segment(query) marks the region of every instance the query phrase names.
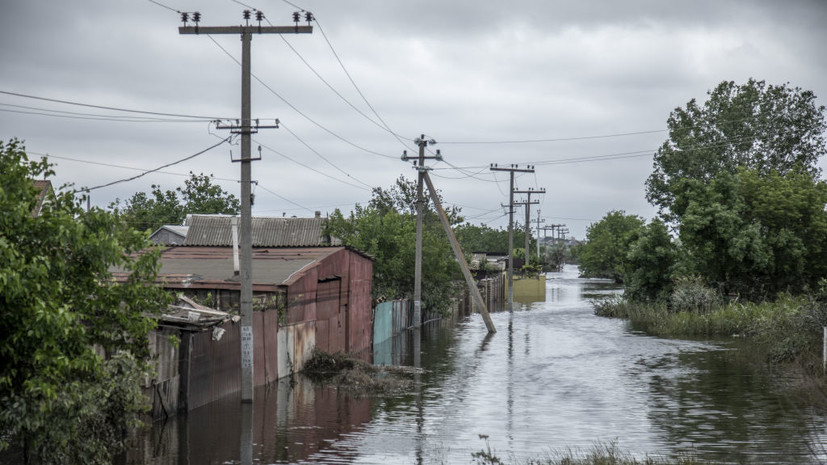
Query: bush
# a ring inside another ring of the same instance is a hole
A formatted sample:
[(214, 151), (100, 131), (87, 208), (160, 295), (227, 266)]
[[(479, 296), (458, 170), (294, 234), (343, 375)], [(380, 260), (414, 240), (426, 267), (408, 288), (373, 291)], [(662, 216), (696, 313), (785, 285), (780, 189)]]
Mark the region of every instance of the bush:
[(718, 292), (706, 285), (701, 277), (697, 276), (677, 278), (674, 289), (669, 301), (670, 305), (670, 309), (674, 312), (690, 312), (700, 314), (707, 314), (719, 307), (723, 304), (723, 300)]

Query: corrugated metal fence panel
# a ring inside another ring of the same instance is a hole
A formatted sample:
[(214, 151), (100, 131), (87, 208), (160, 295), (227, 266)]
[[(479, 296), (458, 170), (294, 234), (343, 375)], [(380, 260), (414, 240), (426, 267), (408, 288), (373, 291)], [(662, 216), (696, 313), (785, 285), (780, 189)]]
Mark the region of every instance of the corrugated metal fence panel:
[(349, 278), (346, 291), (348, 319), (348, 351), (355, 353), (370, 349), (372, 337), (371, 325), (372, 321), (372, 298), (371, 294), (373, 261), (354, 253), (349, 253)]
[(392, 335), (398, 334), (410, 327), (411, 323), (409, 315), (411, 312), (408, 311), (409, 303), (407, 300), (393, 300), (393, 320)]
[(390, 302), (383, 302), (376, 305), (374, 312), (373, 337), (374, 345), (379, 344), (390, 338), (392, 335), (395, 320), (394, 315), (394, 302), (388, 301)]
[(275, 310), (263, 312), (264, 318), (263, 317), (265, 332), (264, 337), (265, 347), (264, 345), (265, 360), (264, 367), (265, 371), (266, 383), (274, 382), (278, 380), (278, 365), (277, 361), (278, 353), (278, 342), (277, 338), (278, 326), (278, 311)]
[(212, 330), (193, 334), (190, 368), (191, 372), (189, 387), (188, 409), (192, 410), (222, 397), (240, 390), (240, 325), (227, 323), (221, 326), (225, 331), (220, 340), (215, 342), (212, 338)]

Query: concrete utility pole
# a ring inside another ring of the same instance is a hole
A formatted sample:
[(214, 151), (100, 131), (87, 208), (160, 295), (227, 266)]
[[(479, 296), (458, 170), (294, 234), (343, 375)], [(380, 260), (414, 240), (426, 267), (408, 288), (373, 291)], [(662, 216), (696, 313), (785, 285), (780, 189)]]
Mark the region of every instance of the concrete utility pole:
[[(424, 164), (425, 159), (432, 159), (441, 160), (442, 158), (438, 149), (436, 156), (425, 156), (425, 148), (429, 145), (433, 145), (437, 143), (434, 139), (427, 140), (423, 133), (420, 138), (413, 140), (418, 146), (418, 159), (414, 163), (416, 167), (418, 162), (418, 175), (416, 209), (417, 216), (416, 227), (414, 292), (413, 319), (413, 327), (421, 327), (421, 291), (422, 269), (422, 235), (424, 208), (423, 186)], [(403, 161), (409, 161), (406, 150), (401, 157)]]
[[(527, 190), (518, 190), (514, 193), (522, 194), (526, 194), (528, 198), (526, 202), (519, 202), (514, 205), (525, 205), (525, 264), (527, 265), (529, 262), (530, 230), (530, 205), (535, 204), (539, 204), (539, 201), (531, 202), (531, 194), (545, 194), (545, 189), (535, 190), (532, 187)], [(539, 242), (538, 244), (538, 251), (539, 249)]]
[(496, 164), (490, 164), (490, 171), (508, 171), (510, 175), (509, 202), (509, 229), (508, 272), (508, 310), (513, 311), (513, 227), (514, 220), (513, 216), (514, 212), (514, 176), (515, 172), (530, 173), (534, 173), (534, 166), (528, 166), (525, 168), (520, 168), (515, 164), (510, 165), (510, 167), (500, 167)]
[(446, 214), (440, 202), (435, 188), (427, 172), (427, 168), (420, 166), (419, 171), (423, 174), (423, 178), (426, 183), (438, 214), (442, 224), (453, 250), (467, 284), (470, 292), (483, 318), (489, 333), (496, 333), (495, 327), (477, 286), (471, 274), (460, 247), (449, 222)]
[(537, 219), (533, 220), (537, 223), (537, 254), (538, 262), (541, 258), (541, 252), (540, 237), (541, 223), (545, 223), (545, 219), (541, 217), (541, 211), (539, 208), (537, 211)]
[(251, 163), (251, 134), (256, 133), (258, 129), (279, 126), (262, 126), (257, 122), (253, 127), (251, 116), (251, 68), (250, 47), (253, 34), (285, 34), (312, 33), (312, 28), (309, 24), (313, 19), (311, 12), (304, 13), (308, 26), (299, 26), (300, 13), (293, 13), (294, 26), (260, 26), (264, 16), (260, 10), (255, 12), (256, 25), (250, 25), (250, 10), (244, 10), (245, 25), (222, 27), (199, 27), (201, 17), (200, 13), (193, 13), (194, 26), (187, 26), (188, 14), (182, 12), (182, 20), (185, 25), (179, 28), (179, 34), (202, 34), (206, 35), (239, 34), (242, 42), (241, 115), (240, 125), (216, 126), (220, 129), (229, 129), (234, 133), (241, 134), (241, 176), (240, 271), (241, 290), (240, 301), (241, 325), (241, 386), (242, 402), (253, 402), (254, 373), (253, 358), (254, 351), (252, 313), (252, 278)]

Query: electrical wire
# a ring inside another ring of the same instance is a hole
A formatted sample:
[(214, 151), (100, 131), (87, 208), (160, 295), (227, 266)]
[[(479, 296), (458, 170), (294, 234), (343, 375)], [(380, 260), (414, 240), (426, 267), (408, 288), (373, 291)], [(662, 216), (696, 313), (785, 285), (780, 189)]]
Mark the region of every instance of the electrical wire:
[(94, 190), (111, 186), (117, 184), (131, 181), (139, 178), (151, 173), (157, 172), (167, 167), (175, 165), (194, 158), (203, 154), (213, 149), (226, 142), (230, 142), (231, 136), (203, 150), (173, 162), (161, 166), (157, 168), (145, 171), (138, 175), (131, 177), (88, 188), (81, 189), (84, 191), (89, 192)]
[(376, 110), (374, 106), (370, 103), (347, 69), (324, 31), (321, 24), (318, 20), (318, 18), (313, 18), (325, 41), (345, 74), (357, 92), (362, 98), (365, 103), (379, 120), (387, 131), (391, 134), (406, 148), (410, 148), (402, 139), (400, 135), (393, 131)]
[(338, 171), (351, 179), (364, 186), (371, 190), (373, 189), (373, 186), (367, 184), (351, 175), (342, 169), (325, 157), (297, 135), (291, 130), (282, 122), (280, 126), (288, 132), (309, 150)]
[(441, 144), (488, 145), (521, 144), (544, 143), (585, 140), (600, 139), (650, 134), (668, 132), (664, 129), (659, 130), (652, 130), (611, 134), (573, 137), (536, 139), (514, 140), (501, 140), (479, 141), (440, 141)]
[(181, 14), (179, 13), (183, 13), (180, 11), (175, 9), (161, 3), (155, 0), (148, 0), (149, 2), (162, 7), (169, 10)]
[(290, 161), (319, 174), (333, 180), (358, 189), (363, 190), (372, 191), (372, 188), (368, 189), (362, 186), (354, 184), (348, 182), (330, 175), (310, 166), (299, 161), (289, 156), (266, 145), (254, 140), (254, 142), (271, 152), (276, 154)]
[(314, 210), (299, 204), (278, 194), (275, 192), (263, 186), (259, 185), (258, 187), (267, 192), (287, 202), (300, 208), (301, 209), (313, 212)]
[(205, 116), (182, 114), (157, 112), (141, 110), (129, 109), (119, 107), (105, 106), (65, 100), (50, 98), (0, 90), (0, 94), (56, 103), (92, 108), (140, 114), (145, 114), (149, 115), (182, 118), (198, 119), (207, 121), (223, 119), (233, 119), (210, 116)]
[[(367, 149), (351, 141), (346, 139), (338, 134), (319, 123), (300, 110), (268, 85), (255, 74), (251, 72), (251, 76), (260, 84), (301, 116), (316, 126), (334, 137), (351, 146), (367, 153), (385, 158), (396, 159), (396, 157)], [(240, 66), (241, 62), (237, 59), (210, 35), (207, 35), (215, 45), (221, 49), (225, 54)]]
[(4, 106), (27, 109), (32, 111), (6, 109), (0, 108), (0, 112), (32, 115), (39, 116), (55, 117), (69, 119), (136, 123), (166, 123), (170, 122), (179, 123), (190, 123), (195, 122), (200, 123), (204, 123), (204, 119), (169, 119), (142, 117), (114, 116), (78, 113), (79, 112), (69, 112), (16, 105), (0, 103), (0, 106)]

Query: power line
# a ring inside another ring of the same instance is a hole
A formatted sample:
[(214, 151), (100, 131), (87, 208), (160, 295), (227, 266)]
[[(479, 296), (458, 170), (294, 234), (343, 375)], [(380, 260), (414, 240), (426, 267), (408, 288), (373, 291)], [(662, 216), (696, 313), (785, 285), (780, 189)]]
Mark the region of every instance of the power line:
[[(250, 75), (260, 84), (301, 116), (324, 131), (343, 142), (367, 153), (385, 158), (396, 159), (397, 157), (391, 156), (367, 149), (343, 137), (319, 123), (300, 110), (268, 85), (254, 73)], [(238, 59), (237, 59), (214, 39), (211, 35), (207, 35), (215, 45), (221, 49), (226, 55), (238, 64), (241, 65)]]
[(70, 112), (18, 105), (0, 103), (0, 106), (4, 106), (16, 108), (20, 108), (23, 110), (0, 109), (2, 112), (32, 115), (39, 116), (56, 117), (60, 118), (86, 120), (137, 123), (165, 123), (169, 122), (180, 123), (193, 123), (191, 122), (203, 123), (206, 121), (202, 119), (178, 119), (145, 117), (127, 116), (105, 115), (74, 112)]
[(290, 161), (319, 174), (326, 177), (349, 186), (359, 189), (363, 190), (372, 191), (372, 188), (368, 189), (362, 186), (356, 185), (332, 176), (308, 165), (300, 162), (289, 156), (285, 154), (259, 142), (254, 140), (257, 144), (266, 149)]
[(357, 92), (362, 98), (365, 103), (379, 120), (387, 131), (395, 137), (404, 147), (409, 148), (401, 138), (401, 136), (394, 132), (379, 114), (374, 107), (368, 100), (355, 81), (345, 66), (323, 29), (317, 18), (314, 18), (317, 26), (325, 41), (345, 74)]
[(439, 142), (445, 144), (487, 145), (500, 144), (519, 144), (542, 143), (598, 139), (621, 137), (668, 132), (663, 128), (662, 130), (652, 130), (612, 134), (583, 136), (575, 137), (552, 138), (538, 139), (510, 140), (471, 141), (455, 141)]
[(173, 8), (163, 4), (155, 0), (148, 0), (149, 2), (162, 7), (169, 10), (180, 14), (182, 12)]
[(145, 171), (137, 175), (132, 177), (114, 181), (101, 185), (89, 188), (81, 189), (87, 192), (98, 189), (125, 182), (128, 182), (139, 178), (151, 173), (159, 171), (164, 168), (186, 161), (201, 155), (226, 142), (230, 142), (231, 136), (205, 149), (194, 154), (173, 162), (161, 166), (157, 168)]
[(373, 186), (367, 184), (351, 175), (342, 169), (325, 157), (297, 135), (295, 133), (282, 123), (281, 122), (281, 127), (283, 128), (307, 148), (331, 166), (346, 176), (363, 185), (372, 190)]
[[(81, 159), (38, 152), (28, 151), (28, 153), (52, 159), (56, 159), (88, 164), (99, 166), (103, 166), (143, 172), (147, 170), (145, 168), (141, 168), (123, 165), (114, 164)], [(190, 173), (182, 173), (158, 170), (154, 173), (185, 177), (190, 176)], [(212, 176), (212, 179), (230, 182), (238, 182), (238, 179), (225, 178)]]
[(299, 204), (282, 196), (271, 190), (263, 186), (259, 185), (258, 187), (267, 192), (283, 200), (304, 210), (310, 211), (314, 211), (314, 210)]
[(0, 94), (2, 94), (24, 98), (63, 104), (114, 111), (161, 116), (197, 119), (211, 121), (209, 120), (231, 119), (212, 116), (206, 116), (182, 114), (157, 112), (141, 110), (129, 109), (118, 107), (107, 106), (50, 98), (1, 90)]

